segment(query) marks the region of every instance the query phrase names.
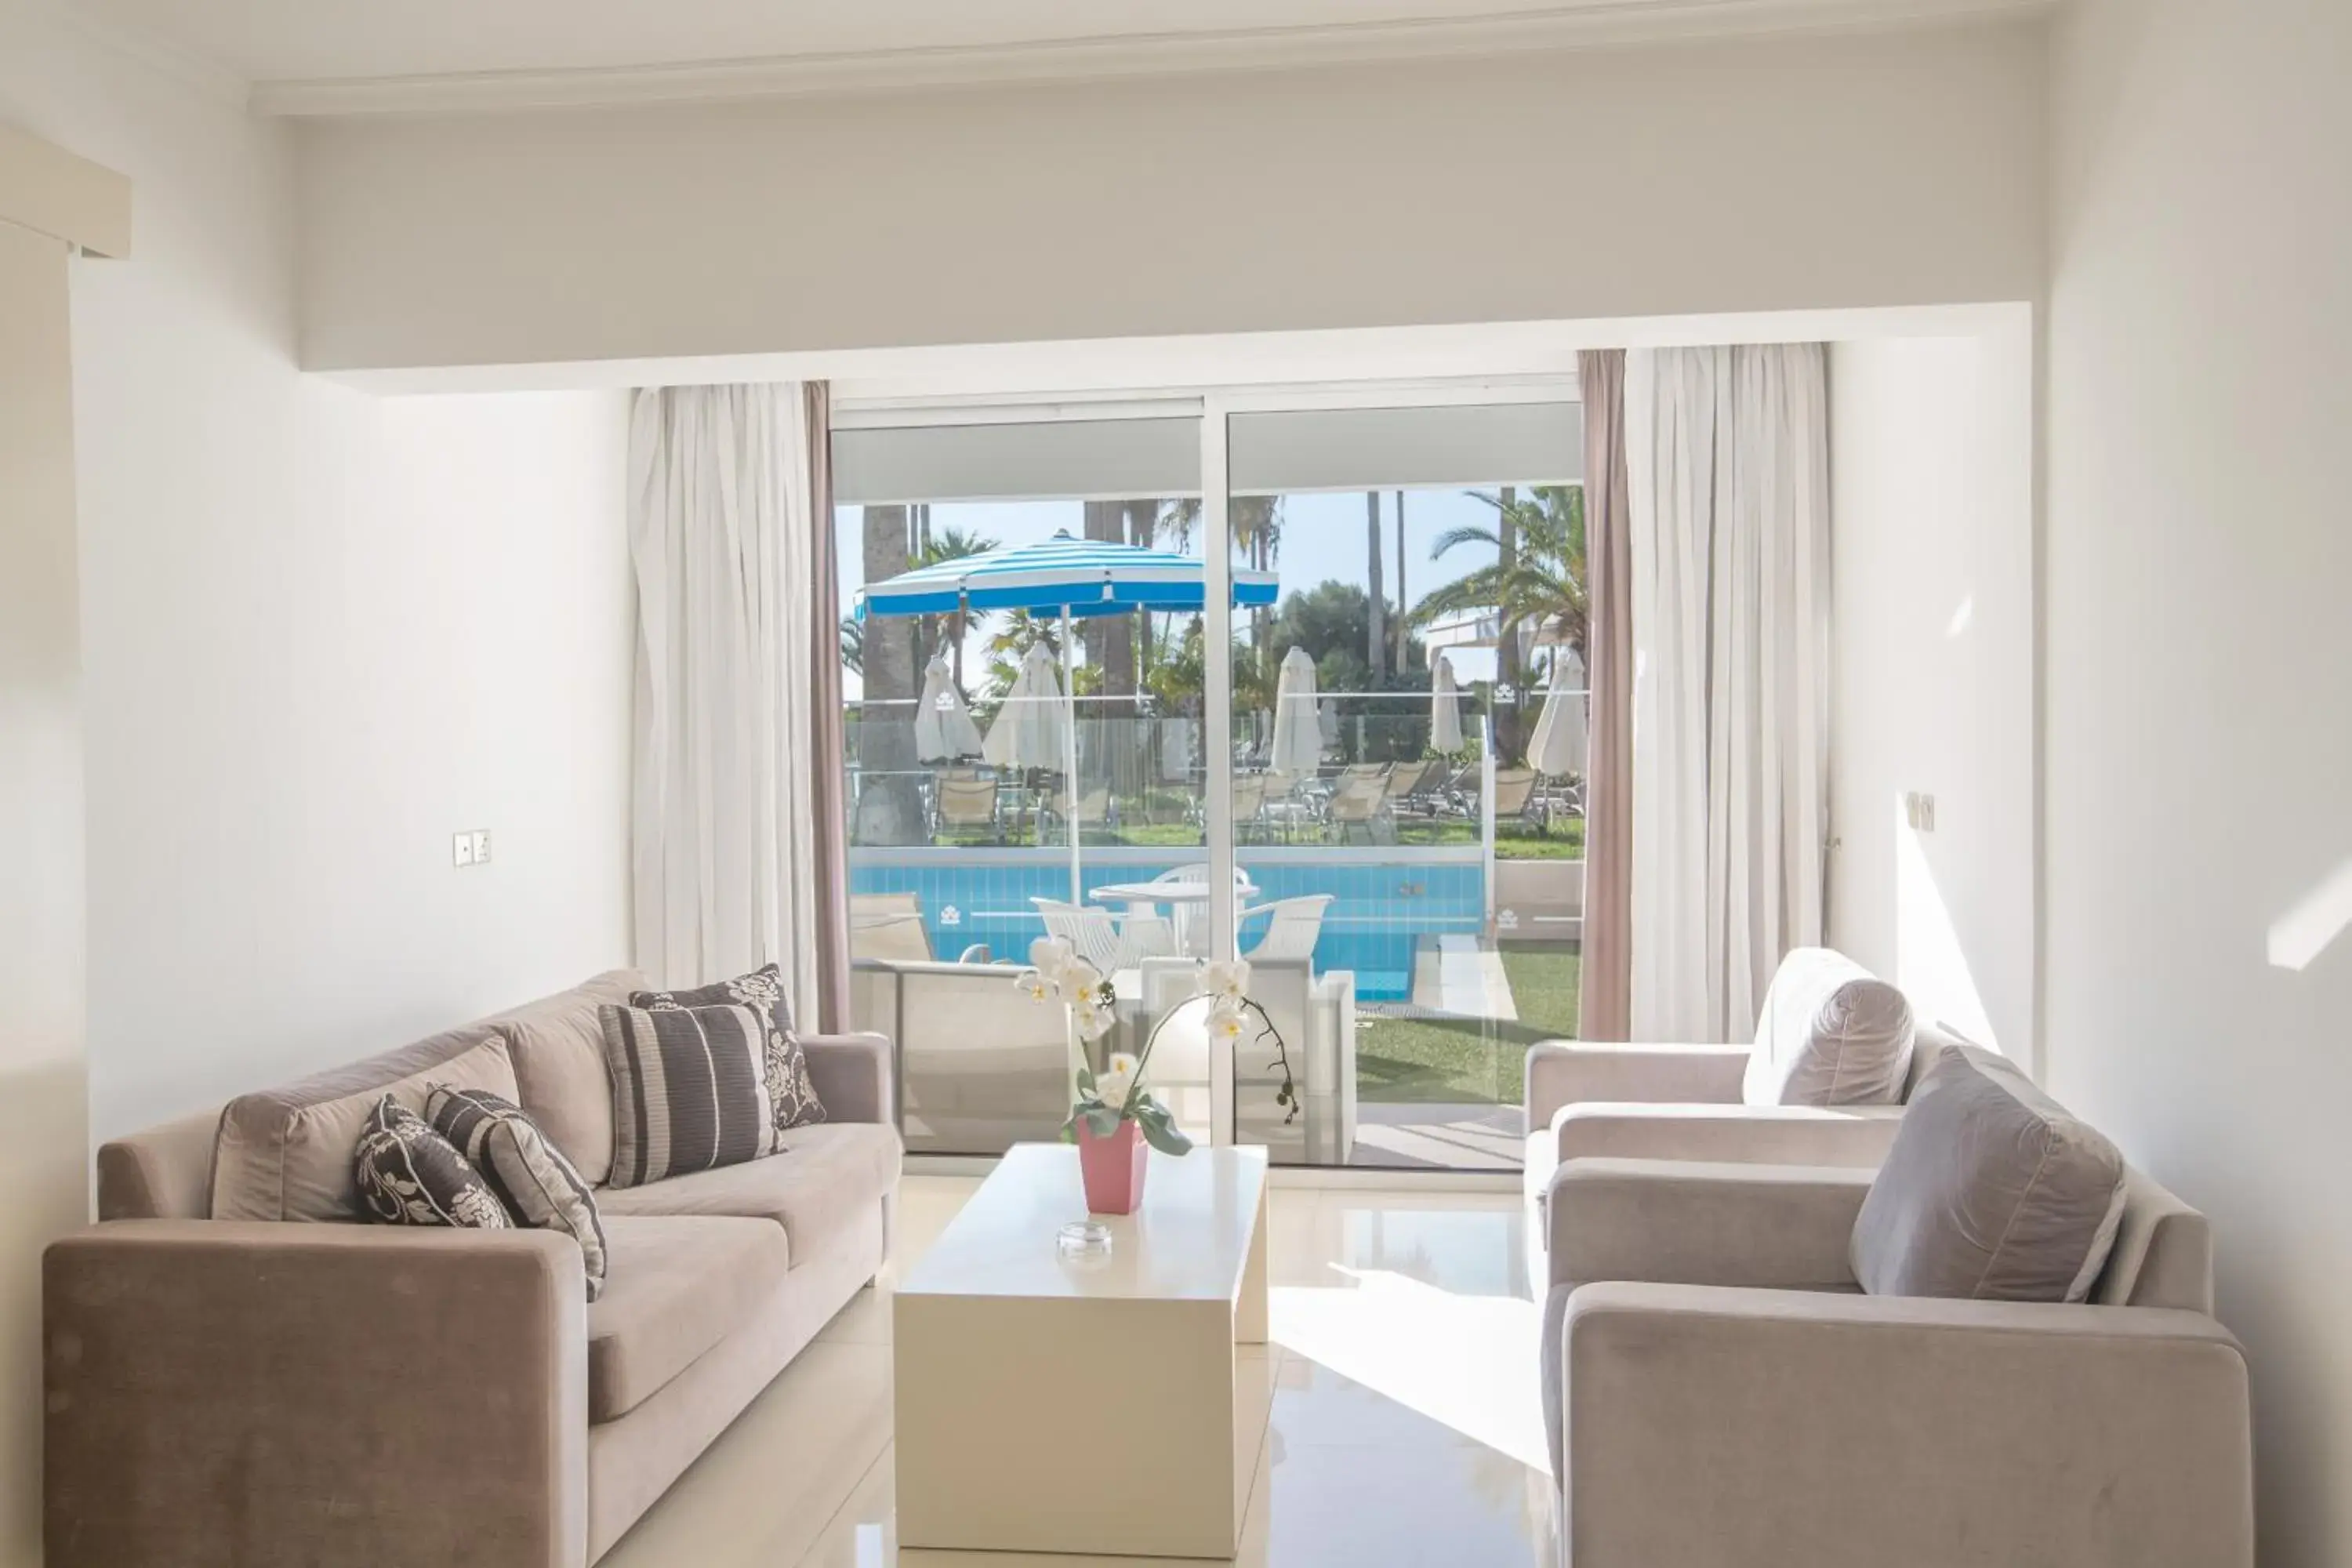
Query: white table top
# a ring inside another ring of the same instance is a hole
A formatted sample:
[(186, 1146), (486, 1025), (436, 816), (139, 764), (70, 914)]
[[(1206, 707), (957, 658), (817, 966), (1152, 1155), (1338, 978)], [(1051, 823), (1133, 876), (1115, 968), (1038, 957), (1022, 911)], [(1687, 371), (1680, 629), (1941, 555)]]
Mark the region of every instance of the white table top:
[(1197, 1147), (1182, 1158), (1150, 1152), (1142, 1209), (1133, 1216), (1105, 1216), (1115, 1238), (1108, 1259), (1065, 1259), (1055, 1243), (1061, 1226), (1087, 1217), (1075, 1145), (1024, 1143), (1014, 1146), (897, 1289), (898, 1295), (1195, 1300), (1233, 1300), (1244, 1275), (1267, 1178), (1267, 1151), (1257, 1147)]
[[(1087, 895), (1095, 900), (1113, 902), (1178, 903), (1205, 903), (1212, 898), (1213, 884), (1202, 882), (1148, 882), (1098, 885)], [(1256, 896), (1260, 889), (1253, 884), (1235, 884), (1233, 897), (1241, 901)]]

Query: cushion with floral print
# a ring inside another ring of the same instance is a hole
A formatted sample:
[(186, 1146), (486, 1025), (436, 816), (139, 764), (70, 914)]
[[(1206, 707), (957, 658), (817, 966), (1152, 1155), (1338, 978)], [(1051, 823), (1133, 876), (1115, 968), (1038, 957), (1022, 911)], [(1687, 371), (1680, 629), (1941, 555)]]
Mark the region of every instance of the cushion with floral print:
[(652, 1010), (736, 1005), (751, 1008), (766, 1022), (764, 1075), (778, 1131), (824, 1122), (828, 1117), (814, 1088), (777, 963), (772, 962), (747, 974), (698, 987), (632, 994), (630, 1006)]
[(512, 1228), (512, 1216), (480, 1173), (457, 1147), (422, 1118), (388, 1094), (380, 1099), (369, 1115), (354, 1152), (354, 1174), (363, 1210), (369, 1217), (382, 1223), (480, 1228)]

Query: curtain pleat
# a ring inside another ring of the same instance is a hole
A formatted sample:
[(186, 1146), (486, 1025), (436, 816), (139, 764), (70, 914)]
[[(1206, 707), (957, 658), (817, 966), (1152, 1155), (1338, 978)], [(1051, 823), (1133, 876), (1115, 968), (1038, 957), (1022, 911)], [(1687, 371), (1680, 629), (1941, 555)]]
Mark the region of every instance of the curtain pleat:
[[(656, 388), (636, 395), (631, 429), (630, 546), (639, 598), (633, 814), (633, 895), (637, 964), (661, 985), (698, 984), (778, 962), (800, 1011), (825, 1026), (843, 1012), (847, 985), (840, 788), (839, 673), (825, 491), (824, 389), (790, 385)], [(837, 984), (829, 971), (835, 953), (844, 957)]]
[(1825, 354), (1818, 344), (1635, 352), (1629, 358), (1625, 384), (1635, 648), (1632, 1029), (1637, 1039), (1733, 1041), (1751, 1035), (1760, 998), (1785, 952), (1822, 940), (1828, 719), (1828, 526)]
[(1578, 1032), (1583, 1040), (1621, 1041), (1631, 1039), (1633, 832), (1632, 739), (1634, 677), (1625, 425), (1625, 352), (1587, 351), (1579, 357), (1586, 439), (1585, 495), (1590, 745), (1585, 785), (1586, 853)]

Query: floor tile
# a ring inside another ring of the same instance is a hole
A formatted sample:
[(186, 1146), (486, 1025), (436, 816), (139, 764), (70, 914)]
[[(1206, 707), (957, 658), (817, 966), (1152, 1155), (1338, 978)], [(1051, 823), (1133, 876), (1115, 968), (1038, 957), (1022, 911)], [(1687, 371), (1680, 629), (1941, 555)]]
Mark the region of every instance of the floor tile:
[[(1536, 1309), (1516, 1287), (1524, 1275), (1517, 1200), (1510, 1194), (1276, 1188), (1269, 1202), (1272, 1345), (1244, 1352), (1263, 1372), (1241, 1419), (1245, 1501), (1239, 1563), (1249, 1568), (1541, 1568), (1552, 1563), (1551, 1504), (1534, 1377)], [(889, 1291), (977, 1186), (976, 1179), (927, 1176), (908, 1178), (900, 1206), (899, 1253), (875, 1289), (862, 1293), (607, 1559), (616, 1568), (1152, 1568), (1151, 1560), (899, 1550), (891, 1519), (895, 1479), (889, 1436)]]
[(598, 1568), (780, 1568), (797, 1562), (888, 1444), (890, 1404), (887, 1346), (814, 1342), (800, 1354), (602, 1561)]

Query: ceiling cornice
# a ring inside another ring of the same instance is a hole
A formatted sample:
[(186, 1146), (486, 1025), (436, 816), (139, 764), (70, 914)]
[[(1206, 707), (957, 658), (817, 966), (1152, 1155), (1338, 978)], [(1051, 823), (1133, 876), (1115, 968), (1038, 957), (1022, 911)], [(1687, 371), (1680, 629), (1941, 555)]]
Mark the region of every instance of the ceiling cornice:
[(169, 77), (210, 100), (241, 111), (251, 108), (251, 88), (245, 79), (226, 67), (170, 41), (148, 28), (95, 15), (89, 6), (51, 0), (43, 7), (47, 14), (96, 45)]
[(1918, 26), (2047, 12), (2058, 0), (1607, 0), (1588, 4), (1459, 18), (1338, 24), (1197, 33), (1067, 38), (998, 46), (922, 47), (646, 66), (257, 82), (250, 90), (251, 111), (268, 116), (319, 117), (495, 112), (884, 92), (929, 89), (1290, 68), (1703, 39), (1744, 35)]

